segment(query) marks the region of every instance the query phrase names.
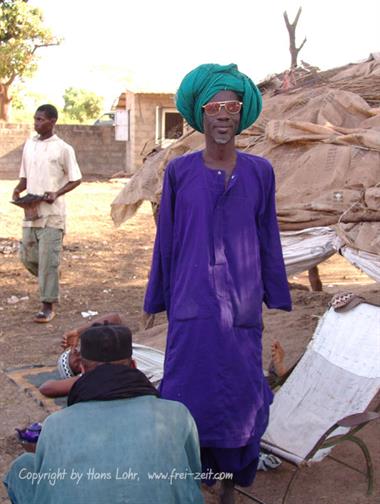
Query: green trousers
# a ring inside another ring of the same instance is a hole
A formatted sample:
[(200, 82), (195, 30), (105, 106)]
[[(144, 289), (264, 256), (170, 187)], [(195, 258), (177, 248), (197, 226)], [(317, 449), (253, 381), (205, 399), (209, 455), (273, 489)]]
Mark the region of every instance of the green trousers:
[(22, 241), (20, 245), (20, 259), (29, 272), (38, 277), (40, 294), (40, 299), (42, 302), (55, 303), (59, 301), (59, 268), (63, 236), (63, 230), (49, 227), (42, 228), (24, 227)]

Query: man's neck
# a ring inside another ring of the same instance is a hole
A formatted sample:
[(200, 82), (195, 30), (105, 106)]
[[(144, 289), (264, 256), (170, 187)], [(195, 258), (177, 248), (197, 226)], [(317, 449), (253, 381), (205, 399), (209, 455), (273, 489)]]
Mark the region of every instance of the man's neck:
[(40, 133), (39, 138), (39, 140), (43, 141), (48, 139), (52, 137), (54, 134), (54, 132), (52, 132), (42, 135)]
[(206, 165), (211, 168), (219, 169), (223, 169), (227, 171), (233, 170), (236, 162), (236, 158), (237, 154), (234, 142), (222, 145), (209, 142), (208, 143), (206, 139), (206, 147), (203, 153), (203, 158)]

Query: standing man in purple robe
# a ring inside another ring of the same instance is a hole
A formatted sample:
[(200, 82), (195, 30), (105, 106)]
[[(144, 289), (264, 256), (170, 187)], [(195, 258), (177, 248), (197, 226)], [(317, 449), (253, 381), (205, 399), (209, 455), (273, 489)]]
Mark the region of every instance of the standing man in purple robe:
[(188, 407), (196, 421), (200, 438), (203, 470), (233, 473), (233, 479), (222, 481), (220, 500), (223, 504), (234, 502), (233, 485), (250, 486), (255, 476), (259, 454), (260, 439), (267, 426), (272, 395), (263, 374), (262, 359), (262, 302), (270, 308), (291, 311), (291, 301), (283, 259), (275, 208), (275, 181), (272, 167), (266, 159), (235, 150), (235, 135), (251, 125), (259, 116), (262, 106), (261, 94), (250, 78), (239, 71), (236, 65), (203, 64), (185, 76), (177, 93), (177, 108), (190, 126), (205, 134), (206, 149), (173, 159), (166, 169), (151, 272), (143, 309), (148, 313), (167, 311), (169, 326), (161, 394), (163, 398), (180, 401)]

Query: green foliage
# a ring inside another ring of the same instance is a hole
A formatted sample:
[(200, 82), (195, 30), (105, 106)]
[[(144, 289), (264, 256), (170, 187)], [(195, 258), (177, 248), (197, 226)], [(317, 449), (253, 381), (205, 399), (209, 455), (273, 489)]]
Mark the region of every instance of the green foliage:
[(9, 121), (16, 123), (23, 123), (32, 124), (34, 113), (37, 107), (43, 103), (49, 103), (49, 101), (45, 95), (31, 90), (23, 83), (18, 80), (12, 85), (12, 99), (9, 114)]
[(103, 109), (103, 97), (98, 96), (96, 93), (83, 89), (70, 87), (66, 89), (63, 96), (65, 105), (63, 110), (69, 118), (76, 120), (81, 123), (95, 118), (100, 115), (100, 114)]
[(79, 118), (67, 111), (62, 109), (57, 102), (57, 100), (43, 94), (33, 91), (25, 84), (17, 80), (12, 87), (12, 101), (10, 109), (9, 120), (14, 123), (19, 123), (32, 124), (35, 111), (37, 107), (44, 103), (54, 103), (57, 107), (59, 116), (58, 121), (59, 124), (93, 124), (95, 118), (99, 117), (103, 109), (103, 98), (99, 97), (88, 91), (82, 91), (85, 96), (92, 95), (95, 99), (100, 101), (100, 108), (88, 107), (91, 111), (90, 116), (85, 119), (81, 115)]
[(27, 85), (20, 81), (16, 81), (12, 87), (12, 104), (11, 106), (12, 110), (25, 110), (26, 113), (33, 115), (37, 107), (43, 103), (47, 103), (49, 102), (43, 94), (30, 90)]
[(25, 0), (0, 0), (0, 83), (7, 85), (11, 84), (16, 76), (30, 76), (36, 68), (37, 59), (35, 53), (38, 48), (50, 45), (57, 45), (59, 41), (55, 39), (50, 30), (43, 25), (43, 19), (42, 12), (37, 8), (30, 5)]

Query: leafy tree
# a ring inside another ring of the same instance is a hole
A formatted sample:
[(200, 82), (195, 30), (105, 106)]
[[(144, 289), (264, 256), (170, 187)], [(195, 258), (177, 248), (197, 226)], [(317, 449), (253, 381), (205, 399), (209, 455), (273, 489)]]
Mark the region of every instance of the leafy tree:
[(0, 0), (0, 120), (8, 120), (8, 111), (11, 100), (9, 89), (17, 77), (23, 77), (30, 76), (37, 69), (37, 60), (36, 51), (40, 48), (59, 44), (59, 40), (54, 37), (49, 29), (44, 26), (42, 13), (39, 9), (28, 4), (27, 0)]
[(63, 96), (65, 105), (63, 110), (69, 117), (80, 122), (84, 122), (90, 119), (94, 119), (100, 114), (103, 109), (103, 98), (99, 96), (95, 93), (84, 89), (70, 87), (66, 89)]

